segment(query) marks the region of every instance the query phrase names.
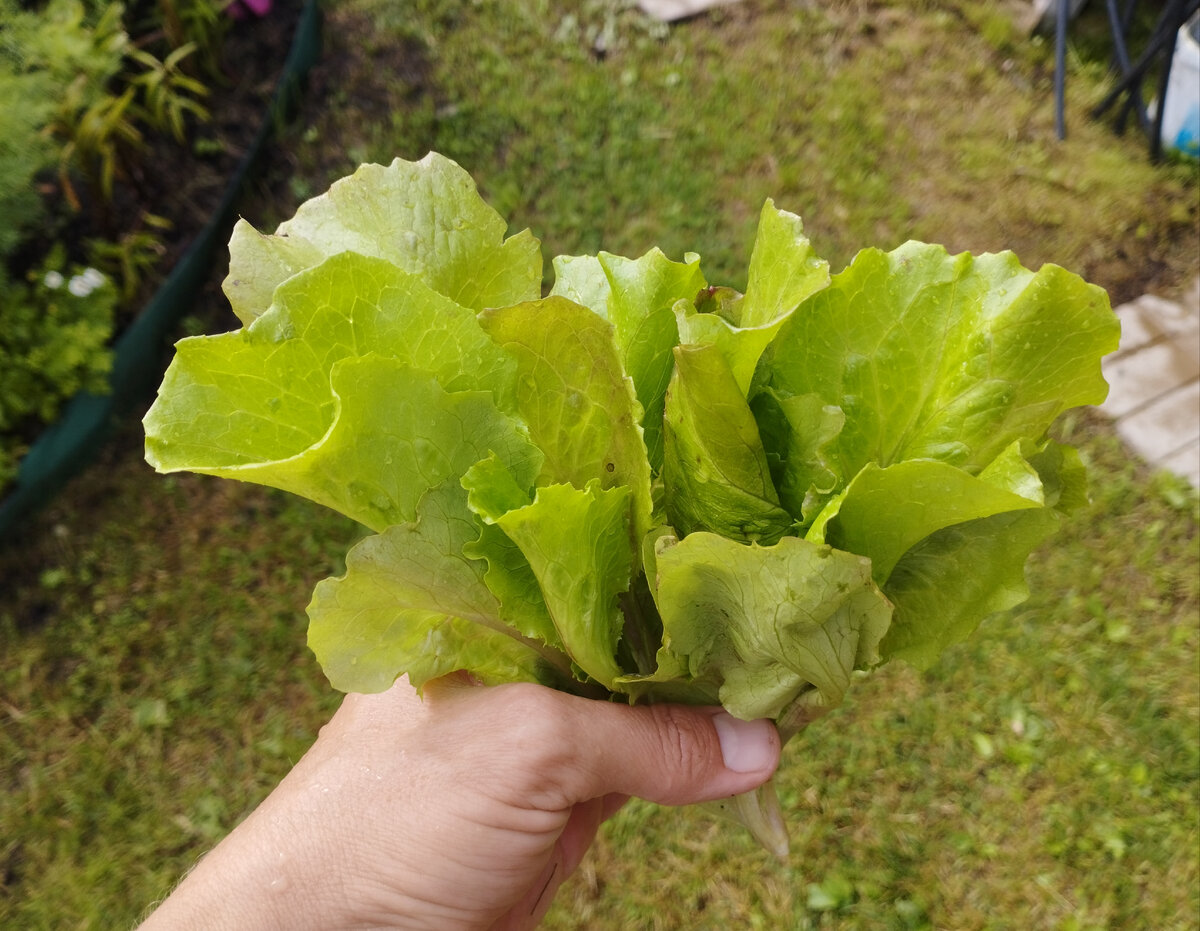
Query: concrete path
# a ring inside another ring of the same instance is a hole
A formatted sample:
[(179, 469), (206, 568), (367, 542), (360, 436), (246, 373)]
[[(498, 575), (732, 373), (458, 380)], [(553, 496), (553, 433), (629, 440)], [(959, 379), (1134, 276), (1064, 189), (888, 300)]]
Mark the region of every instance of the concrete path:
[(1104, 374), (1111, 386), (1110, 395), (1100, 410), (1114, 419), (1119, 434), (1133, 450), (1152, 465), (1175, 472), (1200, 489), (1200, 278), (1178, 304), (1149, 294), (1115, 309), (1123, 325), (1120, 350), (1103, 361)]

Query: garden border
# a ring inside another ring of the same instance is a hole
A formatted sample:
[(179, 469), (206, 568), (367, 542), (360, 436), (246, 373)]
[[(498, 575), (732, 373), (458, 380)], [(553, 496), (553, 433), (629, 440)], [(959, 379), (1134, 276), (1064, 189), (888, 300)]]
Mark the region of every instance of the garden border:
[(69, 401), (60, 417), (41, 434), (21, 462), (12, 490), (0, 502), (0, 544), (16, 534), (18, 523), (49, 502), (70, 479), (83, 470), (111, 436), (120, 420), (155, 389), (162, 376), (161, 354), (173, 330), (191, 306), (209, 274), (218, 247), (226, 241), (234, 222), (238, 200), (275, 127), (296, 104), (302, 82), (320, 56), (322, 13), (319, 0), (306, 0), (281, 74), (259, 130), (234, 171), (217, 209), (131, 326), (115, 341), (108, 393), (80, 392)]

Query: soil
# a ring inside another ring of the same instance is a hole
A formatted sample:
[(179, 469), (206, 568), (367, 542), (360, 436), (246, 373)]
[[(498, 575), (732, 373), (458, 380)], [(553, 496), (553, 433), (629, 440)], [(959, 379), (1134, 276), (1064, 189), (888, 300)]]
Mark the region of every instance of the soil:
[[(51, 202), (49, 215), (63, 218), (48, 225), (45, 235), (28, 241), (13, 264), (37, 264), (51, 243), (60, 241), (75, 261), (87, 262), (87, 241), (98, 238), (114, 242), (137, 232), (153, 232), (160, 253), (155, 268), (143, 277), (134, 297), (118, 308), (116, 336), (128, 326), (213, 215), (226, 192), (230, 180), (259, 130), (292, 43), (303, 6), (302, 0), (276, 0), (270, 12), (262, 18), (248, 16), (232, 22), (225, 37), (219, 75), (195, 74), (210, 92), (202, 102), (212, 118), (202, 124), (190, 119), (183, 143), (169, 135), (145, 133), (144, 147), (126, 153), (108, 202), (91, 194), (82, 183), (74, 185), (81, 209), (70, 213), (56, 179), (47, 179), (42, 188)], [(161, 58), (170, 51), (133, 36), (132, 41)], [(147, 216), (166, 221), (159, 226)]]
[(163, 266), (169, 269), (197, 232), (207, 223), (226, 191), (229, 180), (259, 130), (291, 45), (302, 8), (300, 0), (277, 0), (267, 17), (237, 20), (226, 38), (223, 83), (212, 88), (208, 105), (213, 120), (194, 129), (189, 141), (191, 151), (182, 158), (172, 138), (160, 138), (130, 174), (132, 199), (122, 205), (126, 229), (140, 217), (140, 210), (151, 209), (171, 220), (173, 226), (164, 243), (168, 249)]
[[(316, 139), (318, 144), (268, 146), (255, 193), (247, 199), (244, 216), (263, 232), (292, 214), (302, 200), (325, 189), (333, 182), (359, 167), (352, 154), (365, 148), (373, 126), (386, 125), (398, 107), (418, 107), (438, 90), (431, 82), (431, 65), (425, 43), (414, 37), (379, 39), (370, 20), (355, 12), (342, 8), (329, 10), (321, 57), (308, 74), (305, 93), (292, 122), (303, 129), (305, 140)], [(291, 184), (296, 178), (306, 178), (313, 190), (301, 196)], [(352, 112), (352, 119), (346, 120), (344, 110)]]

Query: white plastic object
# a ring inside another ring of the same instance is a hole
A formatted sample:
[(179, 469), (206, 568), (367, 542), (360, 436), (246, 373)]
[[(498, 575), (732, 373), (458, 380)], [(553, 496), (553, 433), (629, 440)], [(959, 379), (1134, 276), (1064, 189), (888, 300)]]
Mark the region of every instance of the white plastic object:
[(1179, 31), (1165, 95), (1161, 138), (1165, 148), (1174, 150), (1193, 158), (1200, 158), (1200, 14), (1196, 14)]

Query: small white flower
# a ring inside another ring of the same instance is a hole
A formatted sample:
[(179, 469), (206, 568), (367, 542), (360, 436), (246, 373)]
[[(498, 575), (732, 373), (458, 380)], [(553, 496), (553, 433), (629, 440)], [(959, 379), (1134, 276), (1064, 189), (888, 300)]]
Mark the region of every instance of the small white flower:
[(89, 281), (82, 275), (76, 275), (71, 277), (67, 286), (70, 293), (75, 296), (81, 298), (88, 296), (92, 292), (93, 288)]
[(61, 288), (64, 283), (64, 277), (60, 272), (52, 270), (46, 273), (43, 280), (46, 287), (55, 290)]
[(89, 285), (93, 289), (101, 286), (106, 282), (106, 278), (101, 272), (94, 268), (88, 267), (82, 272), (81, 276)]

